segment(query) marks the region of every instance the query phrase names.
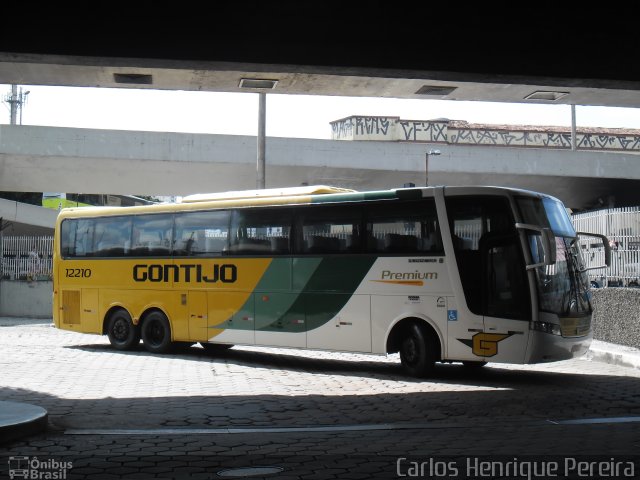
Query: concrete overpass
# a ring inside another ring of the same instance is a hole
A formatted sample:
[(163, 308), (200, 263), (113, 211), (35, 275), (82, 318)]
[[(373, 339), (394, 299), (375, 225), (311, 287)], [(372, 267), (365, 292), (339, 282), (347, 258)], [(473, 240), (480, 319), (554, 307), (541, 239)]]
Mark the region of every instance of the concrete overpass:
[[(335, 95), (640, 107), (640, 66), (637, 61), (637, 16), (622, 7), (603, 5), (599, 10), (556, 4), (550, 9), (531, 5), (490, 8), (481, 3), (458, 8), (448, 2), (406, 2), (398, 4), (374, 1), (346, 6), (338, 2), (268, 2), (250, 1), (217, 3), (211, 13), (196, 5), (164, 11), (144, 3), (102, 9), (98, 14), (85, 14), (72, 5), (40, 6), (29, 11), (25, 21), (5, 21), (0, 38), (0, 83), (243, 92), (266, 91), (273, 94)], [(241, 79), (264, 79), (277, 81), (271, 87), (256, 88)]]
[[(553, 104), (640, 107), (640, 63), (636, 62), (637, 28), (635, 15), (606, 5), (599, 12), (554, 4), (553, 9), (511, 6), (498, 12), (481, 4), (455, 9), (448, 2), (390, 5), (385, 1), (349, 6), (298, 2), (294, 5), (251, 1), (216, 5), (214, 16), (199, 8), (172, 9), (167, 13), (144, 4), (104, 9), (97, 14), (83, 15), (75, 6), (43, 5), (29, 11), (28, 21), (5, 21), (0, 38), (0, 83), (21, 84), (322, 95), (339, 95)], [(180, 137), (96, 133), (85, 147), (67, 137), (46, 147), (12, 142), (20, 135), (4, 131), (0, 156), (0, 180), (5, 190), (78, 190), (69, 172), (75, 172), (87, 191), (118, 193), (181, 193), (253, 187), (254, 138), (218, 138), (214, 141), (191, 136), (202, 152), (189, 151)], [(505, 150), (486, 147), (469, 150), (459, 146), (442, 148), (442, 156), (431, 159), (432, 183), (496, 183), (550, 191), (574, 206), (592, 205), (601, 196), (615, 190), (618, 203), (631, 195), (638, 182), (631, 154)], [(336, 145), (323, 141), (268, 139), (267, 186), (305, 181), (376, 187), (398, 186), (406, 182), (421, 183), (422, 146)], [(134, 149), (130, 152), (114, 143), (114, 152), (105, 152), (100, 137), (107, 143), (115, 139)], [(137, 181), (131, 172), (147, 172), (144, 182)], [(259, 87), (244, 80), (270, 80)], [(166, 156), (158, 152), (161, 142), (167, 142)], [(189, 163), (191, 175), (184, 173)]]
[[(122, 131), (4, 125), (0, 127), (0, 191), (45, 191), (153, 195), (174, 195), (256, 188), (256, 137), (219, 135)], [(429, 183), (451, 185), (501, 185), (542, 191), (558, 197), (573, 209), (593, 208), (615, 194), (617, 205), (639, 204), (637, 192), (640, 182), (639, 155), (632, 153), (622, 153), (456, 145), (436, 145), (442, 154), (429, 158)], [(266, 188), (304, 184), (328, 184), (362, 190), (400, 187), (409, 182), (419, 185), (425, 184), (425, 154), (430, 145), (425, 143), (345, 141), (284, 138), (267, 138), (266, 147), (267, 168)]]

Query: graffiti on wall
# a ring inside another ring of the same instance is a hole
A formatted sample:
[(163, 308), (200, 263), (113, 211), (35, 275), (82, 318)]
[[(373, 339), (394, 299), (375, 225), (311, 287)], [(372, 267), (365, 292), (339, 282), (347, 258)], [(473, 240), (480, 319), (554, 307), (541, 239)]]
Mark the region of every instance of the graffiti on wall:
[(357, 116), (347, 118), (331, 122), (332, 134), (332, 139), (347, 140), (363, 140), (437, 142), (447, 143), (447, 121), (401, 120), (397, 117)]
[(391, 132), (389, 128), (393, 119), (386, 117), (356, 117), (355, 130), (356, 135), (378, 135), (387, 136)]
[[(332, 139), (341, 140), (365, 140), (421, 142), (461, 145), (483, 145), (513, 147), (571, 148), (571, 133), (567, 131), (558, 131), (557, 127), (552, 131), (545, 131), (540, 127), (533, 127), (529, 130), (521, 127), (489, 127), (482, 125), (474, 125), (460, 121), (438, 120), (403, 120), (398, 117), (353, 116), (331, 122)], [(640, 133), (630, 132), (619, 133), (607, 132), (582, 132), (578, 131), (576, 135), (576, 147), (582, 149), (626, 151), (640, 151)]]
[[(557, 132), (548, 132), (517, 130), (512, 131), (476, 128), (454, 128), (448, 127), (447, 143), (452, 144), (521, 147), (566, 148), (571, 148), (571, 133)], [(576, 135), (576, 146), (580, 149), (635, 151), (640, 151), (640, 136), (591, 133), (578, 133)]]
[(401, 140), (408, 141), (442, 142), (445, 143), (447, 140), (447, 122), (421, 121), (400, 120), (399, 124), (402, 130)]
[(337, 140), (353, 140), (353, 117), (348, 118), (336, 121), (330, 123), (332, 130), (332, 139)]
[(399, 117), (358, 116), (353, 116), (336, 121), (331, 122), (332, 134), (332, 139), (363, 140), (395, 140), (395, 127)]
[(452, 144), (477, 145), (506, 146), (562, 146), (560, 145), (555, 145), (560, 138), (545, 143), (545, 134), (538, 132), (516, 131), (510, 131), (486, 129), (454, 128), (448, 128), (447, 143)]
[(640, 136), (626, 135), (617, 136), (594, 134), (584, 134), (582, 135), (577, 135), (577, 146), (580, 148), (606, 149), (613, 150), (640, 150)]

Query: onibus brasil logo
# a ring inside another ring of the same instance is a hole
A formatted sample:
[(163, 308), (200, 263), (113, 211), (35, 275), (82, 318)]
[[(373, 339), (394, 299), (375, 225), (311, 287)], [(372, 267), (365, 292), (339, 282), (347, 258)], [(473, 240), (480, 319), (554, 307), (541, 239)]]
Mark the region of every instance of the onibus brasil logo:
[(15, 479), (52, 480), (66, 480), (68, 472), (73, 466), (71, 462), (58, 461), (54, 459), (49, 459), (41, 460), (36, 457), (31, 458), (26, 456), (11, 456), (8, 461), (9, 465), (9, 476), (11, 480)]

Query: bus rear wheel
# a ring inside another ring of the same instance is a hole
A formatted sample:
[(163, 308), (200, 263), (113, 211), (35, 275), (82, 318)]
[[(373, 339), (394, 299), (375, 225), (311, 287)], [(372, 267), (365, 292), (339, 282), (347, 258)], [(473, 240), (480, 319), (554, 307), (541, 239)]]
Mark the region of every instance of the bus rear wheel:
[(171, 338), (171, 331), (169, 322), (166, 316), (161, 311), (154, 311), (145, 316), (142, 322), (141, 333), (142, 338), (145, 349), (152, 353), (166, 353), (170, 351), (173, 345)]
[(437, 352), (434, 336), (428, 332), (426, 328), (416, 323), (412, 323), (407, 327), (400, 344), (400, 357), (402, 366), (409, 375), (416, 377), (423, 378), (428, 376), (434, 371)]
[(130, 350), (140, 343), (140, 331), (133, 323), (131, 317), (128, 312), (122, 309), (114, 311), (110, 316), (107, 326), (107, 335), (111, 344), (115, 349), (123, 351)]

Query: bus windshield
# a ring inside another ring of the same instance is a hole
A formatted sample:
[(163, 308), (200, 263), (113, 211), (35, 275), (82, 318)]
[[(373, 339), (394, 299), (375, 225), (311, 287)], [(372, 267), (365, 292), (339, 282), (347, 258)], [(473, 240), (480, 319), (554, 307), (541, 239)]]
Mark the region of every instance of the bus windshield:
[[(581, 267), (583, 264), (575, 230), (567, 213), (562, 203), (550, 198), (519, 197), (517, 202), (524, 222), (550, 228), (556, 236), (556, 264), (536, 268), (539, 305), (541, 311), (556, 314), (560, 317), (577, 317), (591, 314), (588, 277)], [(529, 237), (529, 242), (533, 263), (540, 263), (542, 256), (541, 236), (531, 233)]]

